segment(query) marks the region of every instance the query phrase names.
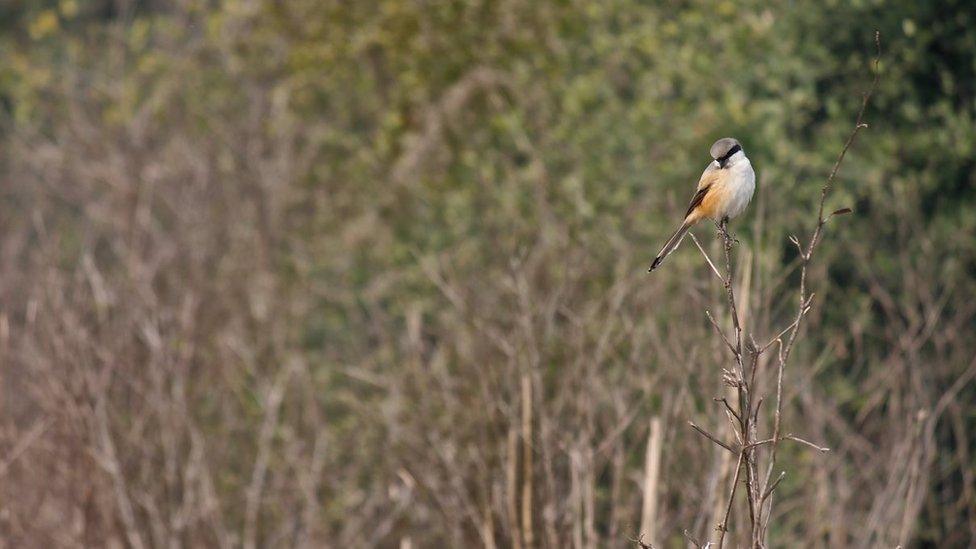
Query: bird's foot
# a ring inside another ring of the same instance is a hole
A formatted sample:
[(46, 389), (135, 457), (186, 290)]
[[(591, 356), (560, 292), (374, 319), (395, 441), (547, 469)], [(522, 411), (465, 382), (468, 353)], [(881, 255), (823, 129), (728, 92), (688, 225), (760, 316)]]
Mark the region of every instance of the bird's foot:
[(716, 222), (717, 234), (721, 238), (729, 240), (735, 243), (735, 244), (739, 244), (739, 240), (736, 238), (735, 234), (728, 231), (728, 218), (723, 218), (722, 220)]

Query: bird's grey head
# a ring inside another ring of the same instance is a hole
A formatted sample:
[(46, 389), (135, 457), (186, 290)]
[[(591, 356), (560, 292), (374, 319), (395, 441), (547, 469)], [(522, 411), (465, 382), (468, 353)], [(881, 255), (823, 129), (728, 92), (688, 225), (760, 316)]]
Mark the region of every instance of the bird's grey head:
[(710, 154), (718, 163), (720, 168), (724, 168), (735, 163), (735, 160), (744, 156), (741, 145), (736, 139), (729, 137), (718, 139), (711, 147)]

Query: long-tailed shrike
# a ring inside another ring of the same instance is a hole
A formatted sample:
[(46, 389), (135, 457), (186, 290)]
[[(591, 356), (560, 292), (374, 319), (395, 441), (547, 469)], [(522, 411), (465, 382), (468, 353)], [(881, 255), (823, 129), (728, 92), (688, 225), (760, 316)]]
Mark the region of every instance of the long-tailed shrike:
[(701, 220), (707, 218), (719, 223), (735, 217), (743, 211), (752, 198), (755, 188), (755, 173), (739, 142), (733, 138), (722, 138), (715, 142), (709, 151), (714, 161), (710, 162), (701, 176), (696, 191), (680, 226), (668, 240), (652, 263), (649, 271), (654, 271), (679, 244), (689, 229)]

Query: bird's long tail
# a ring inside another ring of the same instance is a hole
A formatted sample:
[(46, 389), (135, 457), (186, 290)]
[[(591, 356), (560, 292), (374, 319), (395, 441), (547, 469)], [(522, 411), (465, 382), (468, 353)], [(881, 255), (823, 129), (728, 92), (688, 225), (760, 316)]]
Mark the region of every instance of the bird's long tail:
[(676, 249), (689, 229), (694, 225), (694, 222), (686, 219), (682, 224), (667, 241), (651, 265), (648, 272), (651, 272), (657, 268), (670, 253)]

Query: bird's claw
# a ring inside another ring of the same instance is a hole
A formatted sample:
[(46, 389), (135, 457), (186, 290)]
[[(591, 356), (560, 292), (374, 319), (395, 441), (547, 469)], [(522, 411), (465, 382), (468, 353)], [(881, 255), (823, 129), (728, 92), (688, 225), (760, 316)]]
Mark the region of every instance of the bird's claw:
[(727, 220), (723, 219), (724, 220), (715, 222), (717, 232), (717, 236), (727, 238), (736, 244), (739, 244), (739, 240), (736, 238), (735, 234), (728, 231), (727, 228)]

